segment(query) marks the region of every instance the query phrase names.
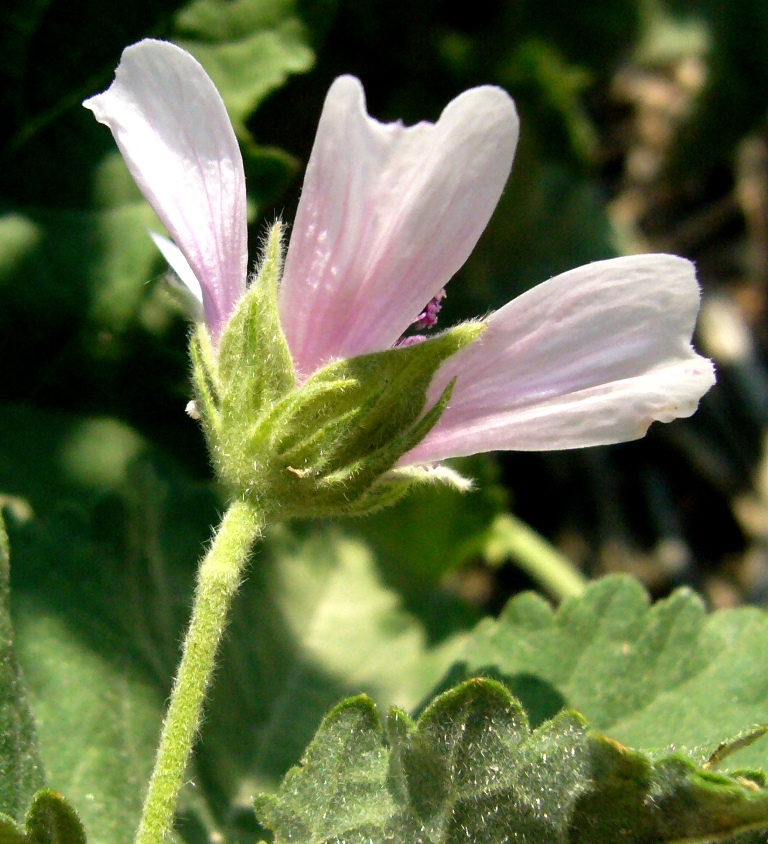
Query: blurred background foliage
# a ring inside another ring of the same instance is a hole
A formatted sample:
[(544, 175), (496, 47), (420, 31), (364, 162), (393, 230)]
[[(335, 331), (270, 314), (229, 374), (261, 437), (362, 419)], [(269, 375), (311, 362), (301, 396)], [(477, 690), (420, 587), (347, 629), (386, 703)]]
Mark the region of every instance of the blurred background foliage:
[[(383, 120), (435, 120), (450, 98), (476, 83), (502, 84), (518, 101), (523, 133), (512, 177), (488, 231), (449, 289), (444, 322), (484, 312), (553, 274), (588, 261), (632, 251), (671, 251), (695, 259), (704, 291), (698, 346), (718, 362), (719, 382), (694, 418), (652, 428), (646, 440), (621, 446), (560, 454), (506, 454), (467, 462), (479, 485), (469, 496), (424, 490), (390, 511), (345, 524), (284, 526), (272, 533), (244, 590), (217, 687), (184, 832), (193, 841), (216, 829), (250, 841), (256, 828), (243, 797), (254, 784), (268, 785), (295, 761), (324, 710), (343, 695), (367, 690), (387, 702), (413, 708), (438, 680), (464, 630), (524, 586), (544, 588), (515, 563), (514, 511), (589, 577), (616, 570), (632, 571), (657, 595), (690, 583), (716, 607), (768, 599), (768, 472), (763, 451), (768, 411), (766, 288), (768, 270), (768, 6), (760, 0), (555, 0), (480, 0), (467, 4), (436, 0), (128, 0), (116, 6), (90, 0), (6, 0), (0, 9), (0, 491), (8, 515), (20, 649), (53, 778), (85, 811), (90, 828), (116, 841), (128, 840), (188, 605), (195, 562), (221, 507), (199, 430), (183, 411), (189, 395), (185, 320), (161, 283), (166, 269), (144, 229), (158, 224), (125, 170), (110, 135), (79, 103), (109, 85), (123, 47), (145, 36), (170, 38), (196, 54), (221, 90), (241, 141), (248, 180), (253, 254), (269, 220), (292, 220), (324, 95), (333, 77), (350, 71), (364, 80), (371, 114)], [(94, 745), (123, 747), (121, 775), (113, 777), (114, 764), (75, 765)], [(60, 719), (69, 718), (82, 744), (56, 745)], [(90, 703), (74, 702), (71, 684), (94, 689)], [(112, 797), (125, 807), (124, 819), (104, 809)]]

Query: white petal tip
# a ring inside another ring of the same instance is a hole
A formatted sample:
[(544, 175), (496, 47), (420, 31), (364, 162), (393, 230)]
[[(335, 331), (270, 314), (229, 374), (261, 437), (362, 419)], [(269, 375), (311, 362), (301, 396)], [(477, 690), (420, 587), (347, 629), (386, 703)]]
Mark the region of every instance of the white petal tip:
[(389, 473), (391, 477), (426, 484), (441, 484), (463, 493), (471, 491), (474, 487), (474, 481), (463, 476), (457, 471), (442, 463), (435, 463), (431, 464), (419, 464), (398, 466)]

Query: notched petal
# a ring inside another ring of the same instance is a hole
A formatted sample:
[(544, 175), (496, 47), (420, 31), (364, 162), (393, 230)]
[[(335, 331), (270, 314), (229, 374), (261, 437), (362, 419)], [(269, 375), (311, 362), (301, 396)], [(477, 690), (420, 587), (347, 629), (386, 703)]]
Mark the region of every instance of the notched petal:
[(510, 170), (518, 135), (518, 120), (511, 98), (501, 89), (488, 86), (467, 91), (447, 106), (436, 124), (423, 122), (408, 128), (400, 123), (383, 124), (367, 115), (362, 84), (350, 76), (335, 81), (327, 96), (307, 172), (281, 284), (281, 317), (297, 368), (307, 376), (329, 360), (353, 356), (391, 347), (466, 260), (494, 210)]

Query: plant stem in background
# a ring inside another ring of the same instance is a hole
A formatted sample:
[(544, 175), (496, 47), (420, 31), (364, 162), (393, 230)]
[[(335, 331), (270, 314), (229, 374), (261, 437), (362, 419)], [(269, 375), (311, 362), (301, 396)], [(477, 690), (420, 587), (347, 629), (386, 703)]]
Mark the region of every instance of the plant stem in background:
[(198, 729), (205, 695), (213, 670), (217, 648), (226, 624), (229, 607), (241, 580), (242, 571), (263, 528), (263, 521), (250, 505), (236, 500), (226, 512), (209, 552), (200, 566), (191, 619), (183, 648), (183, 654), (172, 692), (168, 711), (163, 727), (155, 765), (150, 781), (135, 844), (160, 844), (171, 829), (178, 797), (191, 751)]
[(585, 590), (587, 582), (586, 578), (568, 558), (524, 522), (509, 513), (498, 516), (492, 523), (484, 551), (485, 558), (491, 564), (498, 564), (509, 557), (547, 591), (553, 597), (559, 602), (568, 597), (581, 595)]

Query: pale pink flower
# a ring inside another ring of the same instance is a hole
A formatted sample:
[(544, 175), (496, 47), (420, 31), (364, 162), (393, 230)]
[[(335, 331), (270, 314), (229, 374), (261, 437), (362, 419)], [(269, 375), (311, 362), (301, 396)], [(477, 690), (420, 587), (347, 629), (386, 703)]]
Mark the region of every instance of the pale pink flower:
[[(280, 290), (280, 318), (299, 379), (331, 361), (392, 347), (467, 259), (495, 208), (509, 173), (518, 136), (518, 120), (511, 98), (501, 89), (489, 86), (472, 89), (451, 101), (436, 124), (381, 124), (367, 115), (362, 85), (348, 75), (333, 82), (325, 102), (287, 254)], [(665, 422), (692, 414), (715, 379), (711, 362), (695, 354), (690, 342), (699, 306), (699, 290), (692, 264), (680, 258), (653, 253), (592, 263), (546, 281), (487, 317), (487, 328), (477, 341), (444, 362), (429, 390), (434, 403), (452, 378), (457, 380), (448, 408), (424, 440), (400, 460), (402, 466), (495, 449), (542, 450), (606, 444), (641, 437), (654, 419)], [(166, 259), (200, 300), (214, 343), (247, 286), (246, 198), (242, 159), (224, 104), (205, 71), (188, 53), (169, 43), (147, 40), (125, 50), (112, 87), (84, 104), (112, 130), (134, 178), (177, 244), (156, 237)]]

